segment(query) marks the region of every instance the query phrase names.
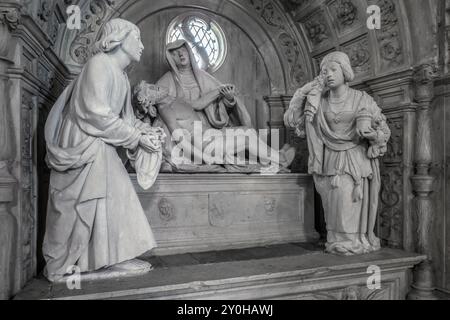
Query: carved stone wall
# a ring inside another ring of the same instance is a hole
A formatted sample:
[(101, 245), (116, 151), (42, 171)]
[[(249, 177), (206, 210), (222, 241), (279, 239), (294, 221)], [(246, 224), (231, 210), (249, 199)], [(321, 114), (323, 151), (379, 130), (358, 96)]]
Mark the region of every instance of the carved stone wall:
[[(22, 7), (15, 1), (10, 3), (4, 1), (0, 6), (1, 10), (11, 10), (16, 14), (17, 18), (14, 23), (14, 28), (10, 28), (8, 37), (0, 36), (0, 40), (5, 42), (6, 51), (0, 55), (9, 61), (4, 71), (6, 75), (4, 89), (0, 90), (2, 95), (2, 99), (7, 105), (9, 112), (7, 127), (11, 129), (10, 136), (7, 140), (2, 141), (3, 149), (10, 150), (9, 168), (12, 176), (17, 182), (12, 201), (8, 207), (12, 211), (8, 229), (10, 236), (2, 240), (0, 245), (3, 249), (9, 245), (13, 245), (9, 257), (9, 286), (7, 297), (15, 293), (37, 273), (37, 256), (39, 246), (37, 242), (37, 227), (41, 218), (38, 213), (39, 190), (47, 187), (40, 183), (41, 173), (36, 169), (44, 164), (44, 154), (42, 149), (43, 133), (43, 126), (38, 127), (38, 119), (43, 116), (39, 107), (43, 105), (51, 105), (66, 85), (70, 77), (67, 69), (54, 53), (59, 25), (63, 18), (60, 3), (55, 1), (25, 1)], [(5, 18), (12, 21), (11, 15)], [(38, 141), (40, 141), (40, 147), (38, 152)], [(6, 128), (2, 123), (1, 128)]]
[[(99, 30), (105, 22), (114, 17), (120, 16), (138, 24), (159, 12), (176, 7), (183, 8), (183, 10), (204, 10), (229, 20), (247, 34), (256, 47), (263, 58), (270, 80), (271, 94), (279, 94), (292, 93), (298, 87), (310, 79), (313, 70), (305, 44), (305, 40), (298, 31), (290, 16), (286, 14), (282, 5), (276, 0), (234, 0), (220, 1), (216, 0), (207, 2), (199, 0), (189, 1), (169, 1), (157, 0), (150, 3), (142, 0), (123, 1), (104, 1), (100, 0), (88, 1), (78, 1), (83, 17), (81, 30), (76, 31), (66, 30), (61, 36), (61, 42), (68, 44), (59, 48), (58, 54), (75, 73), (90, 55), (89, 47), (97, 39)], [(146, 31), (142, 30), (144, 37)], [(230, 45), (238, 45), (236, 42)], [(69, 3), (74, 1), (65, 1)]]

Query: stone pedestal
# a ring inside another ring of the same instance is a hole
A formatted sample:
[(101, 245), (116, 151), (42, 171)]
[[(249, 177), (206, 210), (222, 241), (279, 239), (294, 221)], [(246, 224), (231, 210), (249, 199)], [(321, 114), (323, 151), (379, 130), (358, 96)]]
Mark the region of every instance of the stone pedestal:
[(227, 249), (279, 243), (314, 241), (319, 238), (314, 228), (314, 195), (312, 178), (308, 175), (290, 174), (269, 176), (228, 174), (161, 174), (153, 187), (147, 191), (142, 190), (137, 184), (135, 176), (131, 176), (141, 202), (155, 235), (158, 247), (153, 252), (159, 255)]

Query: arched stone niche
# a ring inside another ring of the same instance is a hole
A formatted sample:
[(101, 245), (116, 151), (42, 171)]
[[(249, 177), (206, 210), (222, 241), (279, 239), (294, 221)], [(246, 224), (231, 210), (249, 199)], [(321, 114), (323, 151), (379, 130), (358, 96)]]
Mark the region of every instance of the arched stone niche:
[[(97, 39), (99, 30), (105, 22), (114, 17), (122, 17), (137, 24), (141, 27), (147, 24), (156, 24), (155, 20), (173, 16), (177, 13), (189, 10), (202, 12), (209, 14), (226, 26), (239, 39), (241, 43), (230, 43), (230, 47), (251, 46), (262, 63), (263, 70), (268, 76), (269, 94), (286, 94), (291, 93), (302, 84), (311, 79), (313, 71), (312, 62), (306, 53), (305, 40), (298, 32), (294, 24), (277, 1), (265, 1), (259, 0), (243, 1), (229, 0), (225, 1), (211, 0), (178, 1), (174, 0), (167, 1), (159, 0), (149, 2), (140, 0), (124, 1), (87, 1), (72, 1), (81, 8), (82, 16), (82, 30), (75, 31), (66, 28), (60, 39), (58, 47), (59, 55), (75, 74), (85, 61), (87, 54), (87, 48)], [(159, 30), (142, 30), (144, 40), (151, 34), (158, 34), (159, 42), (152, 45), (159, 46), (164, 41), (165, 29), (171, 21), (160, 21)], [(246, 58), (241, 56), (233, 57), (231, 52), (230, 58), (235, 64), (239, 59)], [(147, 46), (147, 51), (155, 50)]]
[(208, 15), (217, 21), (224, 31), (228, 42), (228, 51), (227, 58), (222, 67), (213, 74), (223, 82), (235, 84), (248, 109), (256, 128), (266, 128), (271, 117), (269, 107), (262, 97), (269, 96), (291, 94), (299, 87), (312, 78), (313, 71), (312, 62), (305, 53), (304, 41), (288, 16), (284, 13), (283, 8), (277, 1), (245, 1), (196, 0), (168, 1), (164, 0), (148, 1), (137, 0), (133, 1), (80, 1), (76, 4), (82, 9), (82, 29), (76, 32), (66, 28), (59, 43), (59, 55), (73, 72), (77, 73), (89, 55), (88, 50), (98, 37), (102, 25), (111, 18), (121, 17), (138, 25), (141, 29), (143, 42), (146, 48), (142, 60), (129, 74), (132, 85), (142, 79), (153, 83), (168, 70), (164, 55), (165, 35), (170, 22), (178, 15), (187, 11), (198, 12)]

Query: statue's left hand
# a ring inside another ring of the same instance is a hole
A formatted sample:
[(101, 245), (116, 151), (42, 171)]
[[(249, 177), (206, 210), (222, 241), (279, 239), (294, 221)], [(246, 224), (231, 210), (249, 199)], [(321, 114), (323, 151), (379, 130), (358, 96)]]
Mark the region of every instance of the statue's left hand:
[(291, 106), (286, 112), (284, 116), (284, 122), (287, 127), (294, 128), (296, 127), (301, 116), (301, 111), (299, 107), (295, 106)]
[(373, 141), (377, 140), (378, 136), (378, 133), (373, 128), (369, 128), (369, 131), (364, 131), (364, 132), (358, 129), (357, 128), (357, 133), (360, 137), (368, 139), (369, 141)]
[(223, 85), (220, 89), (220, 93), (229, 101), (233, 101), (236, 94), (235, 88), (234, 85), (229, 85)]

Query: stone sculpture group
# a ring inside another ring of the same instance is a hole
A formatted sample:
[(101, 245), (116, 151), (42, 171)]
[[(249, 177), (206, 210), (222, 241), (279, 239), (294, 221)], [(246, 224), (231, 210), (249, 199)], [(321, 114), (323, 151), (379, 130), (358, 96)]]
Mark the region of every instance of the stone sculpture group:
[[(249, 113), (237, 94), (234, 85), (221, 83), (211, 75), (197, 67), (188, 43), (182, 40), (169, 44), (166, 49), (166, 57), (170, 70), (153, 86), (142, 81), (132, 92), (125, 69), (132, 63), (139, 62), (144, 48), (140, 38), (140, 31), (134, 24), (122, 19), (113, 19), (106, 23), (92, 56), (79, 75), (65, 90), (53, 107), (46, 123), (47, 162), (51, 170), (47, 223), (43, 251), (47, 264), (44, 275), (51, 281), (59, 281), (76, 265), (82, 273), (94, 272), (99, 277), (147, 272), (152, 269), (149, 263), (135, 259), (157, 245), (151, 229), (118, 151), (123, 150), (136, 171), (139, 184), (145, 189), (150, 188), (161, 170), (181, 172), (252, 172), (263, 169), (267, 162), (283, 171), (287, 169), (295, 156), (295, 149), (286, 144), (280, 151), (271, 149), (266, 157), (258, 154), (257, 146), (244, 141), (228, 149), (224, 133), (229, 128), (253, 129)], [(313, 175), (316, 187), (322, 198), (328, 231), (326, 250), (331, 253), (347, 255), (365, 253), (380, 249), (380, 242), (374, 233), (380, 178), (378, 158), (384, 154), (390, 134), (385, 118), (372, 98), (365, 93), (349, 88), (348, 84), (354, 76), (347, 54), (335, 51), (322, 60), (320, 76), (297, 91), (285, 116), (285, 125), (294, 128), (299, 136), (307, 138), (309, 153), (309, 173)], [(174, 143), (171, 135), (179, 128), (193, 134), (195, 121), (204, 127), (215, 130), (225, 149), (221, 163), (202, 154), (210, 142), (203, 136), (199, 145), (186, 139), (174, 139), (193, 152), (187, 155), (194, 160), (199, 153), (204, 156), (195, 165), (189, 166), (174, 163), (170, 156)], [(254, 167), (235, 165), (232, 159), (241, 153), (258, 157), (258, 163)]]

